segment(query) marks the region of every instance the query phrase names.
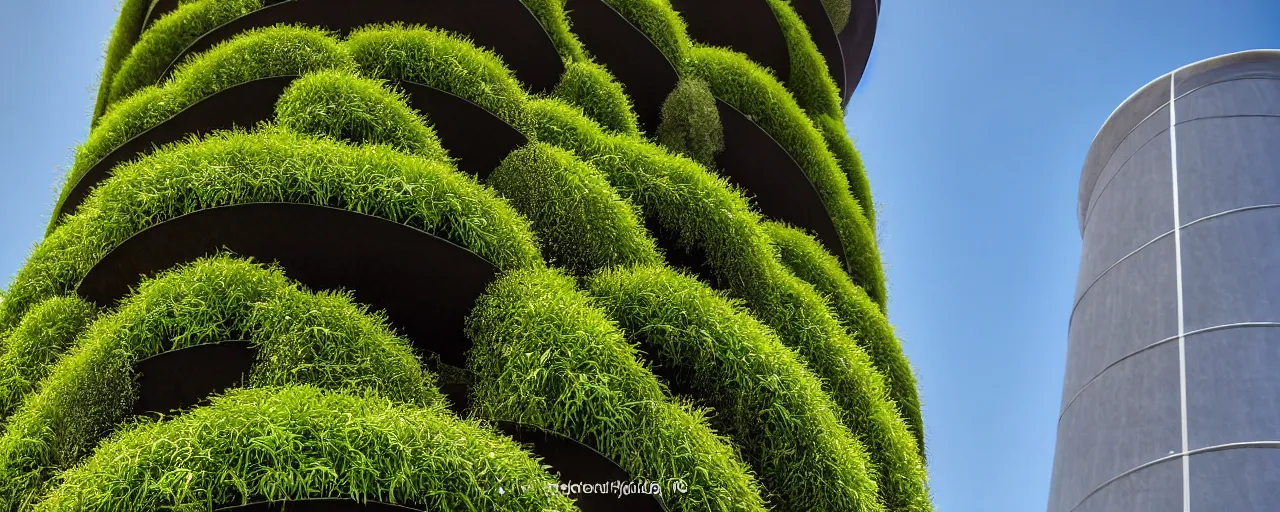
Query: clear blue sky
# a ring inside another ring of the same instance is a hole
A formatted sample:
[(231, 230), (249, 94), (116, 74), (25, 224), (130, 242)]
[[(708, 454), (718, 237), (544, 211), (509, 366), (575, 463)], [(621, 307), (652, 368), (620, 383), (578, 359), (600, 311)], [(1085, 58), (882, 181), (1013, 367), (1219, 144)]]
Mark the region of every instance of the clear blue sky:
[[(967, 0), (885, 0), (872, 64), (850, 106), (847, 121), (866, 162), (880, 211), (882, 246), (891, 284), (891, 316), (921, 379), (935, 504), (940, 512), (1023, 512), (1045, 510), (1064, 362), (1066, 330), (1080, 250), (1075, 201), (1081, 162), (1096, 130), (1115, 106), (1148, 80), (1191, 61), (1250, 48), (1280, 48), (1280, 3), (1275, 0)], [(41, 235), (73, 147), (85, 138), (105, 41), (115, 17), (116, 0), (37, 2), (4, 0), (0, 10), (0, 106), (0, 275), (12, 276)]]

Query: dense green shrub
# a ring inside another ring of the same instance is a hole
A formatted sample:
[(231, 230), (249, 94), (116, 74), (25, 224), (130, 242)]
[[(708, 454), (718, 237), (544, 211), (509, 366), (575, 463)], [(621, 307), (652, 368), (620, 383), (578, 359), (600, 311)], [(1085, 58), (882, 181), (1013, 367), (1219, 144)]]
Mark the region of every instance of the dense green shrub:
[(140, 35), (145, 15), (151, 3), (149, 0), (123, 0), (118, 18), (113, 28), (104, 57), (104, 65), (90, 125), (96, 125), (106, 109), (114, 75), (123, 61), (127, 57)]
[(62, 482), (36, 510), (95, 510), (107, 512), (141, 510), (208, 510), (217, 505), (238, 504), (251, 499), (341, 498), (414, 504), (433, 510), (576, 511), (570, 499), (547, 489), (556, 481), (511, 439), (492, 433), (484, 425), (457, 419), (441, 407), (410, 407), (380, 398), (337, 393), (308, 386), (293, 387), (235, 390), (215, 399), (212, 404), (170, 421), (149, 423), (116, 435), (81, 466), (65, 472)]
[(498, 55), (488, 50), (481, 49), (442, 30), (392, 25), (367, 27), (351, 33), (345, 45), (364, 76), (416, 82), (440, 89), (471, 101), (493, 113), (518, 129), (525, 129), (522, 106), (528, 95), (522, 85), (506, 67)]
[(512, 271), (491, 285), (468, 319), (467, 332), (475, 344), (469, 354), (469, 364), (477, 378), (471, 396), (473, 411), (477, 416), (536, 425), (591, 445), (626, 469), (633, 478), (655, 482), (668, 490), (676, 479), (686, 482), (688, 493), (664, 494), (675, 511), (765, 510), (756, 482), (725, 440), (706, 426), (705, 412), (671, 400), (653, 374), (637, 360), (638, 354), (604, 313), (592, 305), (589, 298), (577, 290), (573, 280), (551, 269)]
[(821, 0), (831, 22), (833, 29), (837, 34), (843, 31), (850, 19), (851, 7), (851, 0)]
[(871, 187), (860, 156), (853, 143), (849, 138), (841, 116), (818, 115), (812, 118), (842, 170), (848, 179), (851, 192), (860, 202), (863, 207), (863, 213), (873, 230), (877, 227), (876, 223), (875, 206), (872, 202)]
[(662, 258), (640, 219), (641, 215), (633, 205), (620, 197), (600, 172), (577, 159), (568, 151), (541, 143), (533, 143), (511, 153), (489, 177), (486, 183), (495, 189), (519, 212), (532, 223), (549, 261), (578, 275), (584, 275), (597, 269), (617, 265), (661, 262)]
[(181, 6), (157, 20), (143, 33), (111, 80), (108, 104), (118, 101), (143, 87), (155, 84), (183, 50), (204, 34), (225, 23), (262, 8), (262, 0), (199, 0)]
[(31, 305), (45, 298), (68, 293), (107, 252), (132, 235), (152, 225), (191, 212), (212, 207), (255, 202), (290, 202), (334, 206), (385, 218), (432, 233), (477, 253), (502, 269), (544, 265), (528, 223), (493, 191), (478, 184), (470, 175), (453, 171), (448, 165), (400, 153), (383, 146), (358, 147), (276, 130), (254, 133), (228, 133), (213, 135), (200, 142), (171, 145), (140, 160), (117, 168), (115, 175), (92, 193), (82, 207), (37, 247), (18, 274), (0, 308), (0, 326), (12, 326)]
[(765, 223), (766, 230), (779, 251), (780, 257), (797, 276), (814, 285), (829, 301), (848, 331), (857, 334), (856, 339), (871, 357), (878, 371), (884, 376), (889, 396), (896, 404), (914, 435), (918, 447), (923, 447), (923, 424), (915, 377), (889, 322), (865, 291), (853, 284), (845, 273), (840, 270), (839, 262), (809, 235), (779, 223)]
[(714, 157), (724, 149), (724, 135), (715, 98), (704, 81), (697, 79), (682, 79), (664, 101), (661, 110), (661, 121), (654, 140), (673, 152), (684, 155), (709, 168), (714, 168)]
[(564, 10), (564, 0), (522, 0), (523, 4), (536, 16), (563, 60), (567, 62), (583, 61), (585, 56), (581, 43), (569, 29), (569, 21)]
[(789, 91), (793, 94), (798, 105), (811, 117), (824, 114), (842, 118), (841, 100), (837, 86), (825, 61), (804, 22), (786, 0), (768, 0), (781, 29), (788, 48), (790, 67), (790, 77), (779, 77), (784, 80)]
[(794, 352), (784, 346), (774, 333), (733, 302), (695, 279), (658, 266), (603, 271), (588, 281), (588, 289), (602, 308), (621, 325), (627, 335), (666, 375), (673, 375), (671, 384), (677, 392), (689, 394), (717, 412), (710, 420), (715, 429), (728, 435), (755, 470), (775, 510), (820, 512), (880, 511), (874, 479), (864, 448), (839, 420), (836, 406)]
[(347, 71), (322, 71), (301, 78), (293, 82), (276, 104), (276, 123), (280, 126), (299, 133), (329, 136), (346, 142), (386, 144), (398, 150), (438, 161), (449, 161), (449, 157), (440, 143), (435, 131), (421, 114), (410, 107), (404, 94), (387, 88), (383, 81), (360, 78)]
[[(226, 88), (259, 78), (281, 75), (302, 75), (316, 70), (352, 68), (353, 62), (336, 40), (319, 30), (293, 27), (274, 27), (247, 32), (210, 50), (199, 57), (188, 61), (161, 87), (147, 87), (125, 100), (113, 105), (77, 152), (59, 203), (59, 209), (68, 192), (97, 161), (126, 141), (210, 95)], [(53, 218), (50, 224), (51, 231), (63, 218)]]
[(704, 255), (715, 282), (746, 303), (757, 318), (776, 331), (780, 338), (804, 358), (812, 371), (824, 380), (826, 390), (840, 405), (844, 423), (861, 438), (877, 469), (879, 490), (886, 506), (894, 510), (929, 511), (925, 472), (913, 437), (884, 391), (883, 376), (876, 372), (868, 354), (850, 337), (813, 286), (794, 276), (778, 259), (758, 215), (750, 210), (745, 199), (725, 182), (686, 158), (675, 156), (635, 138), (606, 134), (589, 120), (555, 100), (539, 99), (530, 102), (531, 115), (543, 121), (536, 125), (541, 140), (576, 149), (579, 156), (606, 174), (618, 193), (636, 203), (660, 231), (658, 235), (670, 237), (680, 249), (697, 249)]
[(624, 92), (622, 87), (603, 66), (590, 61), (568, 62), (564, 74), (554, 90), (552, 96), (579, 107), (589, 117), (607, 129), (616, 133), (635, 135), (639, 133), (638, 122), (630, 100)]
[(692, 45), (684, 22), (666, 0), (603, 0), (608, 4), (650, 39), (654, 44), (678, 70), (683, 70), (687, 57), (686, 52)]
[(290, 283), (280, 271), (264, 268), (247, 261), (221, 257), (202, 260), (146, 281), (113, 312), (95, 321), (67, 356), (58, 362), (40, 386), (11, 417), (0, 443), (0, 509), (33, 503), (55, 473), (73, 466), (118, 425), (127, 421), (137, 393), (133, 363), (150, 356), (195, 345), (244, 338), (259, 347), (258, 361), (250, 372), (248, 385), (261, 386), (306, 383), (328, 388), (372, 390), (395, 401), (428, 405), (441, 401), (432, 376), (424, 371), (407, 342), (395, 336), (382, 318), (374, 316), (342, 294), (307, 292)]
[(840, 236), (851, 276), (883, 307), (887, 299), (880, 259), (873, 231), (859, 204), (870, 204), (870, 197), (855, 198), (851, 195), (848, 180), (824, 142), (822, 135), (800, 109), (791, 96), (766, 70), (739, 53), (717, 48), (697, 47), (690, 52), (690, 74), (705, 79), (715, 96), (737, 108), (767, 131), (798, 163), (818, 192)]
[(68, 349), (73, 346), (75, 339), (99, 313), (95, 306), (75, 296), (53, 297), (38, 304), (29, 311), (5, 341), (4, 351), (0, 358), (0, 423), (7, 419), (20, 403), (48, 373), (50, 367)]

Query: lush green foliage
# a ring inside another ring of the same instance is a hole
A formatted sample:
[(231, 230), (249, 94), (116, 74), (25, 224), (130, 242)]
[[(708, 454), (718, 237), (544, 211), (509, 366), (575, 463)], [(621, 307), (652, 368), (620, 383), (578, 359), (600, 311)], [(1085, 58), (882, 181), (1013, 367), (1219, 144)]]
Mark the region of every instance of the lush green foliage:
[(0, 358), (0, 422), (6, 419), (47, 374), (51, 365), (71, 346), (82, 331), (99, 313), (95, 306), (77, 297), (69, 296), (51, 298), (38, 304), (27, 313), (17, 327), (5, 340), (4, 351)]
[(812, 118), (842, 170), (848, 179), (850, 191), (863, 207), (862, 211), (872, 229), (876, 228), (875, 206), (872, 202), (871, 188), (860, 155), (847, 135), (842, 116), (819, 115)]
[(146, 29), (112, 78), (108, 100), (108, 105), (124, 98), (143, 87), (155, 84), (183, 50), (201, 36), (222, 24), (261, 8), (263, 0), (198, 0), (181, 6), (157, 20)]
[(659, 483), (666, 490), (676, 478), (687, 483), (688, 493), (664, 494), (675, 511), (765, 510), (756, 482), (725, 440), (706, 426), (706, 412), (669, 399), (654, 375), (637, 360), (638, 354), (608, 317), (577, 289), (573, 280), (552, 270), (516, 270), (494, 282), (468, 318), (467, 332), (474, 343), (468, 362), (477, 378), (471, 395), (473, 412), (482, 417), (535, 425), (573, 438), (596, 448), (636, 478)]
[[(0, 413), (27, 397), (0, 443), (0, 498), (31, 505), (53, 488), (43, 509), (206, 508), (249, 498), (352, 497), (420, 504), (442, 509), (571, 510), (560, 496), (492, 493), (503, 483), (551, 481), (515, 444), (443, 411), (435, 377), (381, 319), (340, 294), (302, 291), (279, 271), (220, 256), (156, 278), (85, 330), (96, 312), (64, 297), (106, 252), (143, 228), (200, 209), (265, 200), (341, 207), (413, 226), (473, 250), (505, 271), (468, 317), (469, 367), (448, 378), (472, 386), (472, 416), (540, 425), (594, 446), (640, 479), (689, 482), (689, 494), (667, 495), (676, 510), (929, 511), (914, 379), (886, 317), (870, 190), (859, 156), (845, 132), (835, 87), (808, 29), (785, 0), (769, 0), (787, 38), (792, 70), (785, 89), (768, 71), (732, 52), (693, 46), (668, 0), (605, 0), (655, 42), (686, 78), (663, 106), (663, 125), (645, 141), (623, 89), (571, 34), (562, 0), (526, 0), (566, 63), (566, 74), (548, 95), (531, 95), (495, 54), (443, 30), (395, 25), (364, 27), (342, 41), (318, 30), (284, 27), (254, 31), (193, 58), (161, 86), (149, 86), (178, 51), (216, 20), (253, 7), (258, 0), (182, 0), (182, 7), (151, 27), (135, 47), (137, 22), (122, 17), (109, 52), (98, 109), (117, 99), (78, 153), (70, 184), (118, 144), (215, 92), (259, 77), (303, 74), (277, 102), (275, 124), (173, 144), (120, 167), (38, 247), (0, 304)], [(841, 232), (848, 270), (806, 233), (764, 220), (726, 180), (709, 171), (723, 142), (714, 97), (741, 109), (798, 160)], [(133, 400), (132, 361), (165, 350), (243, 336), (263, 348), (248, 385), (270, 389), (239, 390), (165, 422), (126, 419)], [(509, 155), (483, 186), (452, 167), (429, 122), (380, 80), (414, 81), (464, 97), (516, 127), (534, 141)], [(724, 293), (665, 267), (655, 236), (667, 250), (693, 251), (706, 260), (703, 276)], [(848, 18), (849, 0), (823, 0), (838, 31)], [(648, 366), (652, 363), (683, 398), (674, 398)], [(277, 386), (305, 383), (346, 393)], [(581, 279), (593, 298), (578, 290), (571, 274)], [(128, 12), (146, 1), (125, 0)]]
[[(353, 63), (338, 42), (320, 30), (288, 27), (276, 27), (249, 32), (217, 46), (198, 59), (187, 61), (162, 87), (147, 87), (125, 100), (113, 105), (78, 150), (59, 204), (73, 185), (100, 159), (124, 142), (210, 95), (226, 88), (259, 78), (282, 75), (302, 75), (316, 70), (353, 67)], [(53, 218), (50, 224), (51, 231), (63, 218)]]
[(690, 73), (706, 80), (715, 96), (737, 108), (767, 131), (796, 160), (818, 192), (840, 236), (851, 276), (882, 306), (887, 302), (886, 289), (874, 233), (859, 204), (870, 204), (870, 197), (854, 198), (850, 193), (848, 180), (824, 142), (822, 135), (801, 110), (789, 93), (764, 69), (741, 54), (718, 48), (699, 47), (691, 51)]
[(590, 118), (613, 132), (630, 135), (639, 134), (638, 122), (630, 100), (625, 94), (622, 87), (604, 66), (588, 61), (568, 63), (564, 74), (553, 92), (552, 96), (579, 107)]
[(724, 149), (723, 129), (719, 116), (716, 99), (704, 81), (697, 79), (684, 79), (679, 82), (677, 86), (665, 100), (661, 110), (661, 120), (655, 138), (658, 143), (676, 153), (684, 155), (709, 168), (714, 168), (714, 157)]
[(684, 22), (672, 8), (667, 0), (603, 0), (647, 36), (678, 70), (683, 70), (687, 57), (686, 52), (692, 45)]
[(576, 511), (570, 499), (546, 489), (555, 480), (512, 440), (493, 433), (479, 423), (459, 420), (440, 407), (414, 407), (371, 396), (354, 396), (329, 392), (309, 386), (231, 391), (207, 406), (170, 421), (145, 424), (115, 436), (81, 466), (65, 472), (60, 484), (36, 510), (94, 510), (107, 512), (141, 510), (209, 510), (215, 505), (237, 504), (252, 499), (344, 498), (413, 504), (431, 510)]
[(776, 331), (782, 340), (804, 358), (812, 371), (824, 380), (824, 387), (840, 406), (844, 423), (862, 439), (877, 469), (880, 494), (889, 509), (919, 511), (929, 510), (925, 473), (912, 435), (886, 394), (882, 375), (876, 372), (869, 356), (845, 331), (822, 296), (811, 285), (794, 276), (778, 259), (758, 215), (750, 210), (743, 196), (690, 160), (673, 155), (634, 138), (605, 134), (600, 128), (555, 100), (535, 100), (530, 103), (531, 114), (543, 122), (536, 125), (543, 140), (576, 149), (581, 158), (604, 172), (617, 190), (638, 205), (659, 230), (658, 237), (668, 236), (682, 249), (694, 249), (704, 255), (715, 281), (745, 303), (758, 319)]
[(851, 6), (851, 0), (822, 0), (822, 3), (831, 21), (834, 31), (838, 34), (844, 29), (850, 20)]
[(791, 75), (784, 80), (789, 91), (793, 94), (798, 105), (811, 117), (824, 114), (843, 118), (838, 89), (824, 58), (811, 36), (807, 26), (786, 0), (768, 0), (781, 29), (788, 48)]
[(673, 390), (688, 394), (717, 412), (710, 420), (717, 431), (726, 433), (756, 471), (775, 511), (882, 511), (864, 448), (840, 421), (835, 404), (793, 351), (784, 346), (774, 333), (734, 302), (694, 279), (664, 268), (652, 266), (602, 272), (590, 280), (587, 288), (605, 310), (659, 367), (661, 374), (671, 375)]
[(529, 97), (522, 85), (505, 66), (499, 56), (491, 51), (480, 49), (441, 30), (414, 27), (408, 28), (393, 25), (370, 27), (358, 30), (350, 35), (345, 45), (361, 71), (367, 76), (387, 79), (406, 80), (434, 87), (467, 99), (488, 110), (519, 129), (524, 129), (528, 123), (523, 122), (523, 103)]
[(0, 326), (11, 326), (32, 304), (51, 296), (69, 293), (86, 272), (110, 250), (130, 236), (153, 224), (201, 209), (252, 202), (291, 202), (334, 206), (381, 217), (424, 230), (470, 249), (503, 269), (544, 265), (528, 223), (492, 191), (447, 165), (400, 153), (382, 145), (360, 147), (269, 129), (258, 134), (230, 133), (211, 136), (202, 142), (172, 145), (133, 163), (118, 168), (112, 178), (96, 189), (83, 206), (40, 244), (17, 275), (5, 301), (0, 304)]
[(246, 261), (222, 257), (202, 260), (144, 282), (117, 310), (95, 321), (70, 353), (53, 367), (49, 375), (11, 418), (0, 441), (0, 505), (6, 509), (31, 503), (42, 494), (52, 475), (75, 464), (118, 425), (127, 421), (137, 393), (133, 363), (146, 357), (199, 344), (246, 338), (259, 347), (258, 362), (249, 374), (249, 386), (267, 386), (302, 383), (337, 389), (373, 390), (395, 401), (428, 405), (442, 400), (431, 375), (425, 372), (406, 341), (395, 336), (382, 318), (374, 316), (342, 294), (307, 292), (290, 283), (280, 271), (266, 269)]
[(780, 223), (770, 222), (764, 226), (778, 250), (781, 258), (796, 275), (815, 286), (826, 297), (848, 331), (857, 334), (856, 339), (871, 357), (877, 370), (884, 376), (889, 396), (896, 404), (915, 437), (917, 447), (923, 447), (923, 423), (914, 375), (889, 322), (865, 291), (853, 284), (845, 273), (841, 271), (839, 262), (809, 235)]
[(95, 126), (106, 109), (114, 76), (123, 61), (128, 55), (139, 37), (142, 27), (143, 19), (151, 3), (147, 0), (123, 0), (119, 16), (111, 34), (104, 58), (104, 66), (92, 118), (91, 124)]
[(548, 34), (561, 57), (567, 62), (580, 61), (586, 59), (581, 43), (569, 29), (569, 22), (564, 10), (564, 0), (522, 0), (523, 4), (538, 18), (544, 30)]
[(439, 161), (448, 161), (449, 157), (436, 135), (422, 115), (409, 107), (403, 93), (386, 89), (383, 81), (360, 78), (347, 71), (322, 71), (301, 78), (293, 82), (276, 103), (276, 123), (282, 127), (301, 133), (328, 136), (347, 142), (386, 144), (400, 151)]
[(640, 213), (632, 204), (619, 196), (600, 172), (577, 159), (568, 151), (541, 143), (534, 143), (511, 153), (489, 177), (487, 184), (495, 189), (519, 212), (532, 223), (549, 261), (578, 275), (584, 275), (597, 269), (617, 265), (662, 262), (655, 243), (643, 226)]

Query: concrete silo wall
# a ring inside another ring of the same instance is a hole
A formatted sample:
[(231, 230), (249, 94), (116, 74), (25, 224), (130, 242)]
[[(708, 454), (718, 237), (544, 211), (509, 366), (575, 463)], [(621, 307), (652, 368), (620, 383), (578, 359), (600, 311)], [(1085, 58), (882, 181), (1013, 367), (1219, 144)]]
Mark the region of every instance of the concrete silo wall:
[(1079, 207), (1083, 247), (1074, 309), (1071, 313), (1067, 365), (1048, 511), (1052, 512), (1189, 510), (1223, 512), (1273, 510), (1280, 501), (1280, 368), (1280, 159), (1280, 51), (1253, 51), (1221, 56), (1186, 66), (1141, 88), (1111, 115), (1093, 142), (1082, 174)]

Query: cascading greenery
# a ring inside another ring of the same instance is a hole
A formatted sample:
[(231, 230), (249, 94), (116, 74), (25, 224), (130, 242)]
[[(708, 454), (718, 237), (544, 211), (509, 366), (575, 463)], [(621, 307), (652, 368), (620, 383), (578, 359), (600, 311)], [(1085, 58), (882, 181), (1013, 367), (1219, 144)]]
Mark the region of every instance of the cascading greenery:
[[(181, 50), (213, 28), (272, 3), (261, 0), (188, 0), (142, 27), (150, 1), (126, 0), (109, 48), (91, 133), (76, 154), (66, 191), (110, 151), (179, 112), (226, 89), (264, 77), (297, 77), (276, 100), (273, 116), (257, 125), (193, 137), (122, 160), (78, 206), (51, 220), (48, 233), (3, 294), (0, 317), (0, 508), (12, 510), (201, 510), (259, 500), (351, 499), (451, 510), (576, 511), (573, 500), (554, 492), (513, 492), (555, 482), (530, 451), (495, 431), (489, 421), (514, 421), (545, 428), (594, 447), (638, 479), (685, 486), (663, 499), (678, 511), (929, 511), (918, 399), (909, 366), (887, 320), (869, 189), (857, 151), (845, 134), (835, 86), (805, 27), (786, 0), (770, 0), (791, 52), (791, 77), (775, 77), (739, 53), (697, 44), (666, 0), (605, 0), (651, 39), (684, 76), (655, 133), (642, 133), (624, 88), (575, 36), (562, 0), (525, 0), (566, 65), (554, 90), (531, 94), (493, 50), (475, 47), (463, 33), (393, 23), (359, 28), (345, 35), (288, 24), (249, 31), (175, 63)], [(76, 287), (94, 265), (128, 238), (161, 222), (204, 209), (257, 202), (303, 203), (346, 209), (410, 226), (452, 242), (493, 263), (500, 273), (469, 312), (467, 368), (445, 368), (396, 333), (381, 313), (362, 306), (341, 290), (310, 290), (289, 279), (289, 269), (228, 254), (192, 261), (143, 281), (118, 302), (102, 309), (76, 296)], [(764, 218), (713, 167), (722, 145), (716, 98), (748, 114), (798, 160), (842, 233), (847, 268), (808, 234)], [(196, 407), (147, 419), (129, 416), (138, 393), (136, 362), (170, 351), (233, 339), (247, 339), (258, 355), (243, 385)], [(414, 110), (392, 81), (407, 79), (457, 95), (494, 114), (529, 138), (481, 181), (457, 170), (428, 113)], [(824, 0), (836, 31), (848, 20), (849, 0)], [(438, 386), (466, 386), (469, 409), (450, 403)], [(683, 254), (705, 261), (694, 275), (667, 265)]]

